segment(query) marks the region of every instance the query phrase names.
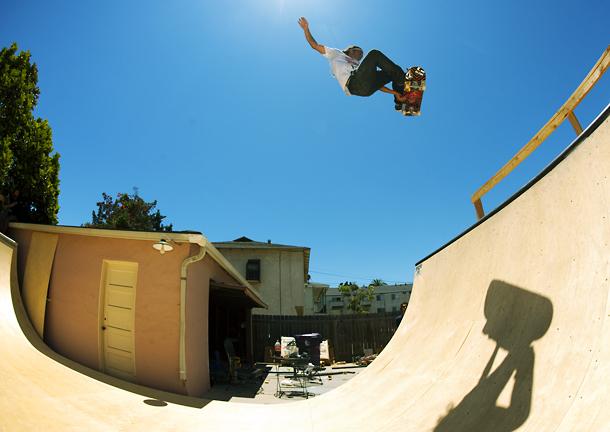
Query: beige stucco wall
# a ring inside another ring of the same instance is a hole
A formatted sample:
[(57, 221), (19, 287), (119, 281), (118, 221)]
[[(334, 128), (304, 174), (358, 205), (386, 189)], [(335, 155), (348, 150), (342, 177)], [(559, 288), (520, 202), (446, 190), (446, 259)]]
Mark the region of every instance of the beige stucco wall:
[[(135, 330), (134, 335), (136, 376), (138, 384), (182, 394), (185, 390), (178, 376), (179, 360), (180, 286), (180, 265), (188, 255), (188, 247), (176, 247), (173, 252), (162, 255), (153, 249), (150, 241), (128, 240), (65, 234), (60, 234), (51, 276), (48, 297), (44, 340), (55, 351), (79, 363), (96, 370), (100, 370), (100, 323), (99, 319), (100, 285), (104, 260), (120, 261), (138, 264), (135, 307)], [(11, 230), (12, 234), (19, 245), (18, 251), (20, 266), (25, 264), (31, 232), (24, 230)]]
[(253, 313), (268, 315), (297, 315), (295, 306), (305, 306), (304, 283), (305, 279), (304, 272), (304, 255), (302, 251), (251, 249), (229, 249), (223, 248), (219, 250), (237, 271), (245, 278), (246, 274), (246, 265), (248, 260), (261, 259), (261, 283), (249, 281), (252, 286), (258, 291), (262, 299), (270, 308), (266, 309), (256, 309)]
[[(181, 265), (186, 258), (198, 254), (200, 246), (193, 244), (185, 243), (162, 255), (152, 247), (152, 241), (105, 238), (60, 233), (49, 286), (45, 326), (44, 341), (59, 354), (95, 370), (100, 370), (100, 285), (104, 260), (120, 261), (138, 264), (135, 306), (134, 348), (137, 383), (152, 388), (198, 397), (209, 389), (208, 338), (209, 279), (231, 284), (237, 283), (209, 254), (201, 261), (188, 265), (187, 272), (186, 308), (185, 318), (186, 332), (185, 344), (186, 352), (187, 382), (183, 384), (179, 375), (180, 303)], [(18, 243), (18, 271), (21, 282), (23, 278), (32, 232), (24, 229), (11, 229), (10, 234)]]

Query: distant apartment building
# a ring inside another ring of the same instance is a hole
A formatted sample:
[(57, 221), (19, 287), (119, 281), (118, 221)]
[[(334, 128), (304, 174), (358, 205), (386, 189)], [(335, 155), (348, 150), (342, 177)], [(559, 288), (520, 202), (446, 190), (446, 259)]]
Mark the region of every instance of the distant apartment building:
[(313, 315), (320, 314), (323, 306), (324, 301), (324, 297), (330, 286), (326, 284), (322, 284), (309, 282), (305, 286), (305, 310), (304, 315)]
[[(374, 298), (372, 301), (366, 301), (362, 303), (363, 309), (370, 313), (395, 312), (400, 314), (400, 305), (403, 301), (409, 303), (412, 291), (413, 284), (404, 284), (400, 285), (387, 285), (375, 287)], [(338, 288), (329, 288), (323, 298), (321, 303), (316, 304), (316, 308), (322, 313), (333, 314), (344, 314), (349, 312), (346, 308), (349, 298), (343, 296), (341, 292)]]

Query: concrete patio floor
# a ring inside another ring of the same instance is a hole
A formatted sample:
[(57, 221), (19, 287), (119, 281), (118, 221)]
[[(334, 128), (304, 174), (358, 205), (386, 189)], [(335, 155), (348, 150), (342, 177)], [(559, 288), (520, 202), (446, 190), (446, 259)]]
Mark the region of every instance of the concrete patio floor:
[[(240, 373), (240, 383), (231, 383), (228, 376), (216, 381), (211, 390), (205, 393), (201, 398), (236, 403), (261, 404), (281, 404), (307, 400), (300, 387), (282, 385), (283, 395), (278, 396), (278, 377), (281, 382), (287, 380), (292, 373), (293, 369), (285, 366), (280, 366), (278, 375), (276, 365), (260, 364), (256, 367), (263, 370), (262, 374), (256, 378), (247, 377), (248, 373)], [(333, 390), (355, 377), (366, 368), (350, 364), (344, 365), (328, 366), (320, 373), (333, 375), (322, 375), (320, 380), (310, 382), (307, 386), (307, 392), (310, 399)]]

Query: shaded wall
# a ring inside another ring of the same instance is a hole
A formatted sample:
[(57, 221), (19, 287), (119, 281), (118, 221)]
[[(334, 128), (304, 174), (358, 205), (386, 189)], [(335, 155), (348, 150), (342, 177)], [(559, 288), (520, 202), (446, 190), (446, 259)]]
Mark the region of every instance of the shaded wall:
[[(187, 381), (186, 386), (188, 395), (198, 397), (210, 389), (209, 364), (209, 342), (208, 338), (209, 330), (208, 316), (209, 312), (209, 303), (210, 279), (220, 283), (233, 284), (238, 283), (212, 258), (206, 254), (203, 259), (190, 265), (187, 270), (186, 311), (186, 359)], [(191, 257), (199, 252), (199, 245), (191, 245)]]

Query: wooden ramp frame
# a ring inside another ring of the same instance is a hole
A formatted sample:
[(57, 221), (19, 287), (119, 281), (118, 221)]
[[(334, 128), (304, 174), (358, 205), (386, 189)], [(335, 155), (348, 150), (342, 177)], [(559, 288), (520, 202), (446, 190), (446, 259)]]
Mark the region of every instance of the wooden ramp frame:
[(561, 108), (533, 138), (508, 162), (489, 180), (476, 192), (471, 197), (471, 201), (474, 205), (478, 220), (481, 220), (485, 215), (481, 199), (488, 192), (522, 162), (567, 118), (568, 118), (578, 136), (583, 132), (582, 128), (573, 111), (580, 103), (600, 79), (610, 65), (610, 46), (607, 48), (591, 71), (568, 100)]
[(411, 305), (396, 334), (380, 356), (354, 379), (322, 396), (283, 405), (237, 404), (177, 396), (126, 383), (75, 364), (48, 350), (26, 317), (16, 281), (14, 242), (2, 236), (0, 242), (0, 431), (207, 431), (211, 430), (284, 431), (445, 431), (460, 432), (557, 431), (561, 432), (609, 430), (610, 425), (610, 291), (610, 123), (610, 107), (544, 172), (492, 214), (416, 265)]

